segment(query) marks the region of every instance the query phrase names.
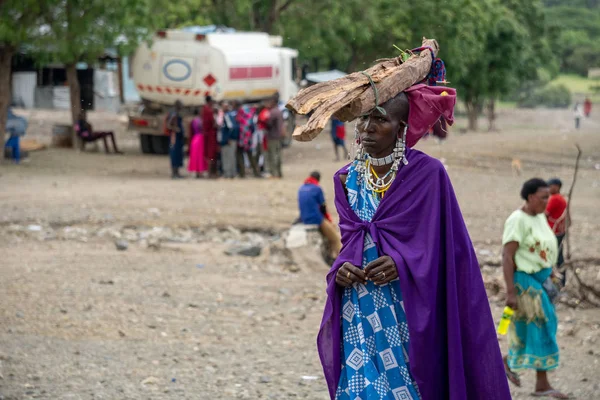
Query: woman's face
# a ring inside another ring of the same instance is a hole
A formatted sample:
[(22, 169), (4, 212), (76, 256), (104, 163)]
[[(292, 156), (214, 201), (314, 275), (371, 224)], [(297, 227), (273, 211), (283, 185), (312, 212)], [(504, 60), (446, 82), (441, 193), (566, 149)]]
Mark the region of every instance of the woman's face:
[(388, 156), (395, 146), (396, 140), (399, 134), (404, 129), (405, 123), (397, 116), (407, 114), (407, 103), (403, 102), (388, 102), (381, 107), (386, 111), (385, 115), (376, 109), (370, 114), (365, 116), (359, 117), (357, 127), (360, 140), (366, 153), (372, 156), (379, 157)]
[(536, 214), (544, 213), (547, 205), (550, 194), (549, 187), (540, 187), (535, 194), (529, 195), (527, 203), (530, 209)]

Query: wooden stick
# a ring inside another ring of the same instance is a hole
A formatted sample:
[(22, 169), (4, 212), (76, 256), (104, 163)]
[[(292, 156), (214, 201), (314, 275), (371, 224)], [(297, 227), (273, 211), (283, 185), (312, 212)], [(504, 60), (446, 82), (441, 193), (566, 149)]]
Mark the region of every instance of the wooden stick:
[(578, 274), (575, 267), (571, 265), (569, 268), (573, 273), (573, 275), (579, 286), (579, 291), (580, 299), (585, 300), (591, 304), (596, 306), (600, 306), (600, 304), (597, 300), (593, 300), (589, 293), (593, 294), (597, 299), (600, 299), (600, 292), (593, 287), (584, 283)]
[(570, 212), (572, 196), (575, 185), (577, 178), (579, 167), (579, 163), (582, 153), (580, 146), (576, 142), (575, 146), (578, 152), (577, 154), (573, 176), (573, 180), (568, 193), (565, 223), (565, 236), (564, 240), (567, 244), (567, 249), (565, 258), (567, 261), (571, 259), (571, 251), (569, 230), (570, 224)]
[(589, 293), (593, 294), (597, 299), (600, 299), (600, 291), (596, 290), (593, 286), (584, 283), (577, 272), (576, 263), (597, 262), (598, 258), (592, 258), (577, 260), (572, 260), (571, 255), (570, 234), (569, 230), (570, 226), (570, 210), (574, 188), (576, 183), (579, 167), (579, 163), (582, 153), (580, 146), (576, 142), (575, 146), (578, 152), (577, 154), (573, 176), (573, 180), (568, 193), (567, 200), (567, 205), (565, 223), (565, 237), (561, 247), (566, 241), (567, 245), (567, 248), (564, 265), (570, 269), (578, 284), (580, 294), (583, 299), (596, 306), (600, 305), (597, 300), (593, 300), (590, 296)]
[[(403, 63), (400, 57), (384, 60), (365, 71), (354, 73), (338, 79), (314, 85), (299, 92), (285, 107), (299, 114), (307, 114), (313, 112), (306, 124), (295, 128), (293, 138), (299, 141), (309, 141), (315, 138), (325, 127), (333, 115), (344, 121), (350, 121), (392, 98), (398, 93), (402, 91), (425, 78), (431, 69), (432, 53), (428, 48), (418, 54), (413, 55)], [(423, 38), (423, 47), (431, 47), (436, 54), (440, 47), (435, 40)], [(376, 101), (375, 90), (377, 90), (377, 105)]]

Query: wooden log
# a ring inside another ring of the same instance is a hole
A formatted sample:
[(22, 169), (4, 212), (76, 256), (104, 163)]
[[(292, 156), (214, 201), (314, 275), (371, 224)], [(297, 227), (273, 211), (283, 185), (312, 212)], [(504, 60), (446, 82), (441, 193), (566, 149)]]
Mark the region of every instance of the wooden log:
[[(336, 112), (334, 116), (343, 121), (350, 121), (361, 115), (363, 115), (371, 110), (376, 106), (384, 103), (395, 96), (395, 95), (427, 77), (431, 68), (432, 60), (432, 55), (430, 50), (426, 50), (412, 57), (393, 71), (385, 78), (375, 85), (378, 92), (378, 104), (375, 104), (375, 94), (374, 90), (365, 90), (359, 97), (355, 99), (348, 105)], [(435, 40), (423, 40), (423, 47), (431, 47), (436, 54), (439, 50), (439, 46)]]
[[(358, 72), (330, 81), (318, 83), (302, 90), (293, 98), (287, 103), (286, 107), (298, 114), (306, 114), (318, 107), (332, 97), (336, 96), (339, 92), (343, 91), (347, 92), (365, 85), (369, 85), (369, 79), (363, 73)], [(389, 70), (400, 65), (401, 61), (400, 57), (388, 59), (369, 68), (364, 72), (371, 76), (374, 82), (378, 82), (387, 75)]]
[(314, 111), (309, 120), (305, 125), (296, 127), (292, 135), (293, 138), (298, 141), (311, 141), (323, 130), (330, 120), (332, 115), (340, 108), (351, 102), (352, 98), (348, 97), (346, 92), (341, 92), (329, 99)]
[[(333, 115), (344, 121), (350, 121), (361, 115), (365, 114), (376, 106), (384, 103), (400, 92), (425, 78), (431, 69), (432, 53), (427, 49), (417, 55), (413, 55), (403, 63), (400, 57), (382, 60), (377, 64), (362, 72), (353, 73), (338, 79), (314, 85), (301, 91), (287, 103), (287, 108), (299, 114), (307, 114), (313, 110), (313, 113), (305, 125), (296, 127), (293, 134), (294, 139), (300, 141), (309, 141), (315, 138), (325, 127)], [(423, 47), (431, 47), (436, 54), (440, 47), (435, 40), (423, 38)], [(375, 104), (375, 93), (368, 77), (370, 77), (378, 92), (377, 104)]]

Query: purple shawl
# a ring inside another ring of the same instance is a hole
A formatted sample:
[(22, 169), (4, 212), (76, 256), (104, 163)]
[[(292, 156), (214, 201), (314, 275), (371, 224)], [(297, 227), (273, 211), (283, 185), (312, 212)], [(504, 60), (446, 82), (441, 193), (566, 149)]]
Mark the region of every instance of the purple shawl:
[(380, 255), (388, 255), (393, 258), (397, 266), (411, 340), (409, 352), (411, 370), (424, 400), (506, 400), (511, 398), (491, 314), (478, 263), (451, 184), (444, 167), (439, 161), (413, 149), (407, 149), (408, 165), (402, 167), (392, 185), (380, 203), (372, 222), (362, 222), (350, 208), (339, 175), (347, 173), (348, 166), (337, 172), (334, 179), (336, 208), (339, 214), (343, 248), (327, 277), (327, 298), (317, 344), (331, 398), (334, 399), (341, 371), (340, 345), (341, 341), (340, 311), (342, 291), (335, 283), (335, 274), (345, 261), (361, 266), (365, 232), (369, 232), (376, 243)]

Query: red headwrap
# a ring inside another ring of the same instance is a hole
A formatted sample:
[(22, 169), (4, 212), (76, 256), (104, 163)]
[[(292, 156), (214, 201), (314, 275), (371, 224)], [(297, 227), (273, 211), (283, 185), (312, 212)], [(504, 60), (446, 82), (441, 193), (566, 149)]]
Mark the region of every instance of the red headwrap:
[(406, 135), (406, 146), (413, 147), (418, 141), (422, 137), (433, 127), (440, 118), (444, 119), (448, 125), (452, 125), (454, 121), (454, 108), (456, 101), (456, 89), (439, 86), (428, 86), (424, 84), (417, 84), (405, 90), (409, 103), (408, 129)]

